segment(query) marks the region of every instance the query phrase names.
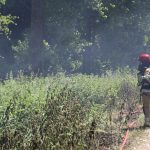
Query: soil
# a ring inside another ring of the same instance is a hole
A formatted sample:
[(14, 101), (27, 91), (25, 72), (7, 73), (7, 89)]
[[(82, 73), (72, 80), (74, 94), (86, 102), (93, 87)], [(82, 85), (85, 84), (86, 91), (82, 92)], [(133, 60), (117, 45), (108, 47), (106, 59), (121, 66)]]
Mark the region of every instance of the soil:
[[(124, 149), (127, 150), (150, 150), (150, 128), (146, 128), (148, 129), (144, 129), (142, 130), (137, 132), (135, 137), (134, 138), (132, 137), (133, 138), (129, 145), (130, 146)], [(131, 140), (131, 138), (128, 139)]]

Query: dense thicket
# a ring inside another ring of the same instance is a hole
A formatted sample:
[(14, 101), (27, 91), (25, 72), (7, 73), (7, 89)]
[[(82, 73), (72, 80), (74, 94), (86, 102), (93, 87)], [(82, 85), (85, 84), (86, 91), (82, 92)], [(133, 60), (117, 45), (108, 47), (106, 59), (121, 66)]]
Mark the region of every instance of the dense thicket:
[[(5, 5), (5, 0), (1, 0), (4, 5), (0, 8), (0, 29), (4, 34), (0, 34), (0, 53), (1, 57), (0, 61), (1, 67), (1, 72), (6, 72), (10, 70), (18, 71), (20, 68), (26, 72), (33, 70), (36, 72), (41, 72), (45, 73), (52, 72), (65, 71), (69, 73), (77, 72), (88, 73), (96, 73), (100, 74), (111, 68), (115, 68), (119, 66), (124, 66), (128, 65), (134, 67), (137, 62), (137, 56), (145, 47), (149, 47), (150, 29), (150, 20), (149, 22), (150, 14), (150, 0), (75, 0), (26, 0), (22, 1), (12, 0), (7, 0)], [(8, 39), (6, 38), (9, 34), (11, 30), (12, 32)], [(12, 24), (14, 19), (17, 25)]]
[(138, 99), (139, 99), (138, 89), (136, 87), (136, 80), (135, 75), (131, 75), (130, 71), (119, 71), (112, 75), (111, 72), (105, 77), (101, 77), (90, 75), (74, 75), (67, 77), (62, 74), (55, 76), (42, 77), (24, 76), (20, 73), (14, 80), (11, 74), (4, 82), (0, 82), (0, 150), (7, 150), (15, 149), (22, 150), (65, 150), (69, 149), (82, 150), (106, 150), (104, 149), (118, 150), (121, 143), (124, 138), (124, 131), (126, 126), (127, 128), (129, 122), (136, 122), (138, 129), (138, 124), (141, 125), (141, 120), (137, 121), (138, 114), (136, 112), (139, 107)]

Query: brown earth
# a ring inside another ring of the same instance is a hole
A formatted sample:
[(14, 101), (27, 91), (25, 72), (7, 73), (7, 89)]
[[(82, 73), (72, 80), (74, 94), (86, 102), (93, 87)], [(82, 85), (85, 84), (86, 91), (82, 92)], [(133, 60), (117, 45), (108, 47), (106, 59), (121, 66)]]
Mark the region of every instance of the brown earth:
[(124, 149), (127, 150), (150, 150), (150, 128), (146, 129), (144, 129), (140, 131), (137, 132), (135, 136), (134, 134), (134, 137), (131, 138), (133, 139), (129, 138), (130, 142), (131, 141), (129, 145), (130, 146)]

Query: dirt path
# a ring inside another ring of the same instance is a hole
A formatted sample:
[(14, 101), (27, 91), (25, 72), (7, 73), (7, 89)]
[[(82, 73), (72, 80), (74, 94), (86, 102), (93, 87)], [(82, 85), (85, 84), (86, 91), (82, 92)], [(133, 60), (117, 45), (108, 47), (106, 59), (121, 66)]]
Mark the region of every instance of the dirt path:
[(143, 129), (137, 132), (135, 136), (131, 138), (129, 138), (129, 141), (131, 141), (130, 145), (127, 149), (126, 147), (125, 150), (150, 150), (150, 128), (146, 129)]

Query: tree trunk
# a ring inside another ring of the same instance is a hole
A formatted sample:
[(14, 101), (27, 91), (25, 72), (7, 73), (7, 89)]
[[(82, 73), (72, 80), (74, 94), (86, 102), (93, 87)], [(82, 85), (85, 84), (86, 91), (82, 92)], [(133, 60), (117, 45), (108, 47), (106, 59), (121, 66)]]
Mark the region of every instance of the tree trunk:
[(42, 45), (43, 38), (44, 32), (43, 34), (44, 26), (44, 15), (45, 17), (44, 10), (44, 0), (32, 0), (31, 4), (32, 8), (31, 17), (31, 34), (29, 43), (30, 55), (30, 62), (32, 65), (32, 69), (37, 71), (40, 67), (40, 54), (42, 50), (42, 47), (43, 43)]

